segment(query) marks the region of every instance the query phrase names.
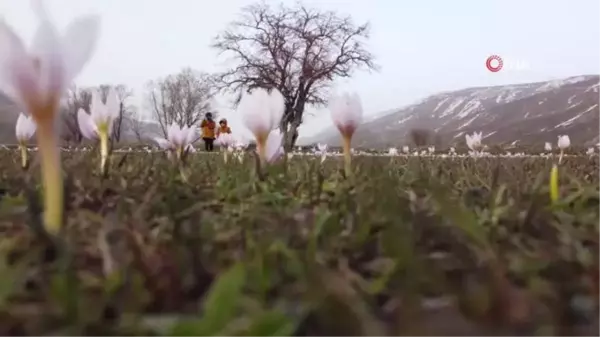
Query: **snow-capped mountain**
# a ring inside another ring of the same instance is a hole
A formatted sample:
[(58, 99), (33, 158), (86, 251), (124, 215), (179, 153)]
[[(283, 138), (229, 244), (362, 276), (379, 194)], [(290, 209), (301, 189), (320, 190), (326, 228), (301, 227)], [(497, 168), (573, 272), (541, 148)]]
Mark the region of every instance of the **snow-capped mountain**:
[[(486, 143), (495, 144), (505, 143), (524, 144), (542, 143), (546, 141), (554, 142), (560, 134), (568, 134), (573, 144), (596, 144), (599, 139), (599, 95), (600, 77), (596, 75), (585, 75), (544, 82), (486, 87), (470, 88), (433, 95), (412, 105), (364, 122), (359, 128), (353, 139), (353, 147), (376, 147), (397, 146), (410, 143), (410, 132), (414, 129), (425, 129), (430, 131), (432, 143), (437, 142), (446, 145), (464, 143), (464, 134), (476, 131), (482, 131)], [(310, 138), (309, 142), (322, 142), (336, 146), (340, 145), (340, 138), (336, 131), (332, 128)]]

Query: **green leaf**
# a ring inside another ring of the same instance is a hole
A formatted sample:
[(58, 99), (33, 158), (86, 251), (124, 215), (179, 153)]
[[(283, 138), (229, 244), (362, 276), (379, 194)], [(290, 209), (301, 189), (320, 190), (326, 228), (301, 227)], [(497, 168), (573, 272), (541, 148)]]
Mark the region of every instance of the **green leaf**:
[(296, 328), (296, 322), (281, 312), (275, 311), (270, 311), (263, 314), (255, 320), (252, 323), (245, 335), (252, 336), (288, 336), (293, 334)]
[(190, 336), (205, 336), (218, 334), (235, 316), (239, 297), (241, 296), (246, 277), (246, 271), (243, 264), (238, 263), (215, 280), (203, 304), (204, 314), (202, 318), (198, 320), (186, 321), (181, 322), (175, 325), (169, 335)]

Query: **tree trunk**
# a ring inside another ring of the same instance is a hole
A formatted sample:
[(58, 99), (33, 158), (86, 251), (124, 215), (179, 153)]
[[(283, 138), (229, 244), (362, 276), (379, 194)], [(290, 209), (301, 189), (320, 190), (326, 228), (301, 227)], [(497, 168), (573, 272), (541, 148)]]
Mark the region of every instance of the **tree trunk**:
[(293, 148), (295, 145), (299, 134), (297, 129), (298, 127), (299, 126), (294, 123), (290, 123), (289, 128), (286, 128), (284, 132), (284, 137), (283, 144), (285, 152), (289, 152), (293, 150)]

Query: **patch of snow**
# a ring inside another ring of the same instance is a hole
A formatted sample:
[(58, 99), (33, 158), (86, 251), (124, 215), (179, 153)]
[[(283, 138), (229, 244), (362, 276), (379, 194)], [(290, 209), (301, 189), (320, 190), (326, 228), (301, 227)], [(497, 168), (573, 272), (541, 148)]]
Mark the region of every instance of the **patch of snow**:
[(511, 145), (511, 146), (515, 146), (519, 141), (520, 140), (516, 140), (512, 142)]
[(572, 96), (568, 98), (568, 102), (566, 103), (571, 104), (573, 100), (574, 99), (578, 96), (576, 95), (572, 95)]
[(436, 106), (433, 111), (434, 112), (436, 111), (452, 97), (449, 96), (445, 98), (440, 101)]
[(540, 92), (552, 90), (568, 84), (572, 84), (587, 80), (588, 78), (585, 76), (577, 76), (568, 78), (564, 79), (561, 79), (549, 81), (545, 84), (539, 87), (534, 91), (539, 92)]
[(570, 125), (576, 120), (585, 114), (593, 109), (599, 105), (597, 104), (595, 104), (584, 111), (567, 120), (559, 124), (554, 127), (555, 129), (561, 127), (567, 126)]
[(541, 100), (543, 101), (539, 101), (538, 104), (539, 105), (543, 104), (545, 101), (546, 100)]
[(483, 136), (482, 139), (484, 139), (498, 132), (496, 131), (492, 131), (494, 132), (491, 132)]
[(545, 127), (543, 128), (542, 129), (541, 127), (540, 132), (546, 131), (548, 129)]
[(525, 119), (529, 116), (530, 112), (527, 112), (524, 116), (523, 118)]
[(583, 102), (581, 101), (577, 102), (573, 104), (570, 104), (567, 108), (567, 110), (577, 106), (581, 104)]
[(458, 117), (462, 119), (468, 116), (473, 112), (477, 110), (478, 110), (482, 103), (478, 100), (472, 100), (467, 103), (463, 109), (458, 115)]
[(396, 124), (402, 124), (409, 120), (413, 118), (413, 115), (409, 116), (399, 120), (399, 121), (396, 122)]
[(457, 129), (460, 130), (469, 125), (477, 118), (480, 116), (478, 115), (476, 115), (465, 123), (458, 127)]
[(440, 116), (440, 118), (446, 117), (447, 116), (453, 113), (455, 108), (456, 108), (460, 105), (465, 101), (465, 98), (457, 98), (459, 99), (455, 99), (444, 111)]
[(589, 87), (584, 91), (584, 93), (587, 92), (591, 91), (596, 92), (598, 92), (598, 89), (600, 85), (600, 83), (596, 83)]
[(463, 131), (461, 132), (460, 132), (453, 137), (453, 138), (457, 138), (462, 136), (463, 134), (464, 136), (464, 131)]

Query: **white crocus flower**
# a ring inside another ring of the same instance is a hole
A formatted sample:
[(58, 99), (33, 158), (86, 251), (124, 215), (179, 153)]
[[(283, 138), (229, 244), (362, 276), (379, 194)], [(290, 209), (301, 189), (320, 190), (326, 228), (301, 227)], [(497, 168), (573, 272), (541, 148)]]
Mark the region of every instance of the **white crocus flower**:
[(257, 151), (261, 162), (269, 161), (265, 152), (265, 148), (267, 140), (271, 131), (279, 127), (284, 111), (285, 106), (284, 97), (277, 89), (273, 89), (269, 92), (263, 88), (258, 88), (249, 93), (245, 93), (240, 102), (239, 109), (242, 115), (242, 119), (247, 129), (252, 132), (256, 140)]
[(119, 117), (120, 107), (116, 91), (110, 87), (106, 97), (106, 103), (102, 102), (99, 90), (93, 90), (90, 108), (91, 114), (87, 114), (81, 107), (78, 111), (78, 125), (83, 136), (88, 139), (100, 138), (100, 143), (101, 161), (100, 166), (101, 172), (106, 173), (107, 165), (109, 154), (108, 142), (113, 130), (113, 122)]
[(562, 135), (558, 136), (558, 145), (559, 149), (564, 150), (570, 146), (570, 139), (568, 135)]
[(388, 155), (391, 156), (396, 156), (398, 155), (398, 151), (397, 148), (389, 148), (388, 151)]
[(327, 156), (328, 152), (328, 145), (326, 144), (322, 144), (318, 143), (316, 149), (316, 154), (321, 156), (321, 162), (322, 164), (325, 160)]
[(570, 139), (568, 135), (560, 135), (559, 137), (558, 135), (558, 140), (557, 144), (560, 150), (559, 163), (559, 165), (562, 161), (563, 156), (564, 154), (564, 150), (568, 148), (570, 145)]
[(410, 150), (409, 146), (403, 146), (402, 151), (403, 152), (406, 154), (408, 154)]
[(26, 116), (22, 113), (20, 113), (17, 120), (15, 127), (15, 132), (16, 138), (19, 144), (24, 144), (35, 134), (36, 128), (36, 124), (31, 116)]
[(466, 142), (468, 147), (470, 149), (476, 153), (480, 152), (482, 149), (482, 134), (480, 131), (479, 133), (475, 132), (471, 135), (465, 135)]
[(548, 152), (552, 151), (552, 144), (549, 142), (545, 142), (544, 149), (547, 153)]
[(343, 139), (343, 147), (346, 175), (350, 175), (351, 171), (351, 142), (353, 135), (358, 127), (362, 123), (363, 111), (362, 104), (359, 96), (355, 93), (342, 93), (344, 94), (332, 98), (329, 103), (329, 107), (331, 114), (332, 121), (339, 131)]
[(178, 160), (181, 160), (184, 152), (196, 152), (191, 143), (195, 140), (196, 135), (196, 130), (192, 127), (185, 126), (180, 128), (177, 123), (173, 122), (167, 129), (167, 138), (154, 137), (154, 140), (159, 146), (161, 148), (175, 153)]
[(92, 55), (98, 37), (99, 27), (99, 18), (95, 16), (80, 17), (70, 23), (63, 34), (59, 33), (47, 14), (41, 0), (33, 1), (33, 8), (39, 22), (33, 36), (33, 43), (28, 47), (4, 20), (0, 20), (0, 91), (4, 92), (14, 102), (32, 116), (37, 125), (37, 137), (41, 161), (41, 168), (44, 197), (44, 226), (49, 233), (57, 234), (63, 223), (63, 181), (58, 140), (59, 132), (56, 127), (60, 101), (67, 87), (81, 71)]
[(589, 147), (586, 152), (587, 155), (591, 156), (595, 154), (595, 150), (594, 147)]
[(17, 120), (15, 128), (15, 133), (21, 153), (21, 164), (23, 169), (26, 169), (28, 166), (28, 156), (27, 141), (32, 137), (36, 130), (36, 125), (31, 116), (27, 117), (22, 113), (20, 113)]
[(434, 146), (430, 146), (429, 148), (428, 146), (428, 150), (429, 154), (433, 154), (435, 152), (435, 148)]

